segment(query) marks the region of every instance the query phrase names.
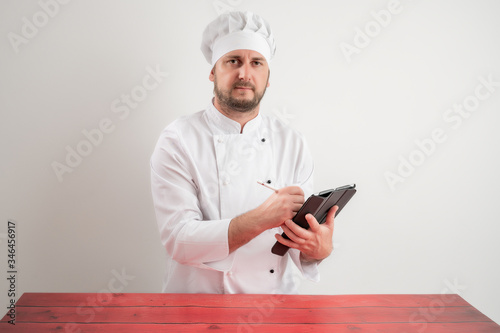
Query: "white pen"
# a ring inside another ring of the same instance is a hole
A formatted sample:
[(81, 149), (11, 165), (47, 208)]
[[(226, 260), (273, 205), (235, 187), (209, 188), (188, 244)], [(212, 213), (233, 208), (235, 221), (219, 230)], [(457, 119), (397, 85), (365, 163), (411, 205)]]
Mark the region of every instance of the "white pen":
[(276, 192), (277, 194), (278, 192), (278, 190), (262, 182), (258, 181), (257, 182), (257, 183)]

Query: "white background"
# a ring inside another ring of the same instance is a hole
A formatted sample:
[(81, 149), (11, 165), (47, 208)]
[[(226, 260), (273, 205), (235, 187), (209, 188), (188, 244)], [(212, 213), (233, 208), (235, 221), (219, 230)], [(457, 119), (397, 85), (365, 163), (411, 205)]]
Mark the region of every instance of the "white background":
[[(303, 282), (302, 294), (425, 293), (456, 293), (495, 321), (500, 322), (499, 216), (498, 205), (500, 182), (499, 133), (500, 79), (500, 2), (491, 0), (459, 1), (401, 0), (382, 27), (374, 18), (389, 6), (389, 1), (282, 1), (221, 0), (187, 1), (77, 0), (47, 7), (51, 15), (45, 14), (39, 1), (2, 0), (0, 4), (0, 173), (0, 269), (7, 271), (7, 220), (17, 221), (17, 292), (103, 292), (117, 290), (124, 292), (161, 292), (163, 257), (150, 194), (149, 159), (161, 130), (178, 116), (202, 110), (212, 97), (212, 84), (208, 79), (210, 68), (199, 50), (202, 30), (223, 9), (253, 10), (271, 22), (279, 49), (272, 65), (271, 84), (261, 105), (264, 112), (276, 115), (306, 135), (316, 163), (316, 191), (355, 182), (360, 190), (336, 220), (335, 253), (321, 264), (322, 280), (317, 284)], [(114, 129), (100, 139), (73, 169), (57, 177), (53, 163), (66, 164), (67, 147), (85, 149), (83, 130), (95, 130), (107, 118)], [(140, 93), (147, 68), (169, 74), (127, 114), (112, 112), (123, 94)], [(448, 110), (467, 101), (475, 110), (460, 121), (445, 121)], [(6, 278), (0, 278), (1, 308), (8, 303)], [(431, 145), (429, 140), (436, 129), (441, 131), (445, 141)], [(480, 77), (495, 82), (491, 92), (481, 85)], [(402, 178), (391, 187), (385, 173), (398, 175)], [(359, 49), (349, 56), (341, 50), (348, 44)], [(402, 159), (414, 161), (414, 167), (400, 167)], [(415, 142), (427, 142), (427, 155)], [(444, 300), (437, 295), (434, 308)], [(118, 284), (118, 274), (128, 275)], [(366, 28), (371, 38), (360, 35)], [(474, 96), (479, 90), (482, 101)]]

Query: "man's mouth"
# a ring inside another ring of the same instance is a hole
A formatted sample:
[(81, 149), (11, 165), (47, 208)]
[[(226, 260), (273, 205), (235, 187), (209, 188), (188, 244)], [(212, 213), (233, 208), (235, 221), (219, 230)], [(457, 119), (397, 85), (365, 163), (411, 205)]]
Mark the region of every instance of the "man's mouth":
[(248, 85), (237, 85), (233, 87), (235, 88), (234, 89), (248, 90), (252, 90), (253, 92), (254, 88), (255, 87)]
[(253, 88), (249, 87), (236, 87), (233, 89), (240, 91), (253, 91)]

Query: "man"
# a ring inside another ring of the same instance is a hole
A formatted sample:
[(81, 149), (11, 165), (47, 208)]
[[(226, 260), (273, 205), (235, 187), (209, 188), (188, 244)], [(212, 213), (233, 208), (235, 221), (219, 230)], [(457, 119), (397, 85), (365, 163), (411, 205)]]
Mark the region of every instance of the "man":
[[(214, 84), (214, 98), (205, 110), (176, 120), (162, 132), (151, 159), (152, 191), (161, 239), (167, 253), (163, 292), (192, 293), (296, 293), (298, 286), (292, 267), (296, 266), (302, 275), (313, 280), (319, 280), (318, 263), (332, 252), (333, 217), (335, 210), (330, 211), (327, 223), (320, 225), (311, 215), (307, 217), (311, 228), (307, 230), (294, 224), (291, 220), (304, 202), (305, 195), (312, 192), (313, 163), (303, 137), (277, 120), (260, 114), (260, 102), (269, 84), (269, 65), (275, 51), (275, 42), (269, 26), (262, 18), (249, 12), (230, 12), (222, 15), (208, 25), (203, 35), (202, 50), (212, 68), (209, 78)], [(284, 257), (272, 254), (271, 249), (276, 240), (291, 248)], [(263, 181), (279, 190), (273, 192), (256, 182)], [(283, 230), (291, 240), (280, 237)]]

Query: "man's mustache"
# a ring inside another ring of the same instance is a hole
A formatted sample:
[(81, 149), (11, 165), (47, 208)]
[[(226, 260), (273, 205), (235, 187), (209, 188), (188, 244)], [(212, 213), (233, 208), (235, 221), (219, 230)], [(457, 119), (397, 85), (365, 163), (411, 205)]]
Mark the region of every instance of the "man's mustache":
[(250, 88), (254, 91), (255, 90), (255, 86), (249, 82), (240, 82), (233, 84), (232, 88), (234, 89), (237, 88)]

